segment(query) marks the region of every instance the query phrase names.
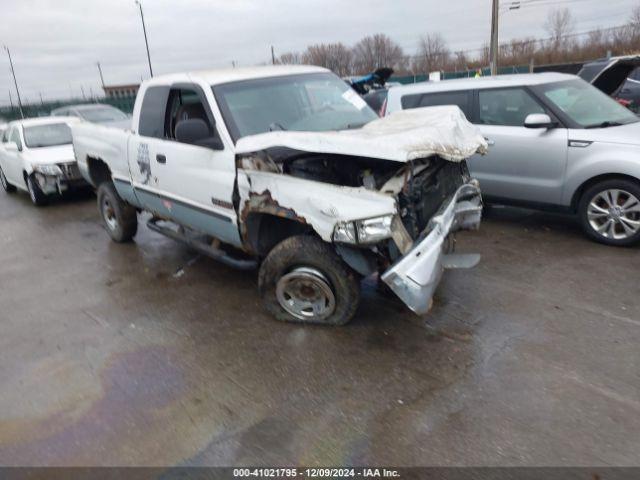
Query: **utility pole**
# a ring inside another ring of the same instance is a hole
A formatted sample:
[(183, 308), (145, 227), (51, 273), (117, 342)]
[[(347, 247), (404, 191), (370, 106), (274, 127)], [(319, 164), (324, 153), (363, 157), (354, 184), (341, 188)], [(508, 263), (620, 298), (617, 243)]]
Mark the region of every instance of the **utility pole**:
[(44, 103), (42, 93), (40, 92), (39, 94), (41, 102), (42, 107), (44, 107)]
[(17, 82), (14, 69), (10, 52), (7, 46), (5, 44), (4, 48), (6, 51), (8, 55), (10, 63), (11, 70), (13, 77), (16, 90), (19, 108), (21, 116), (24, 120), (24, 114), (21, 100)]
[(143, 29), (148, 60), (150, 75), (152, 78), (153, 76), (152, 66), (151, 63), (150, 54), (147, 34), (142, 5), (140, 1), (139, 0), (135, 0), (135, 2), (139, 7), (141, 18)]
[(275, 62), (275, 57), (274, 48), (272, 44), (271, 48), (272, 64), (275, 65), (276, 61)]
[(498, 36), (499, 24), (499, 0), (492, 0), (492, 12), (491, 29), (490, 52), (490, 65), (491, 75), (498, 75), (498, 66), (499, 44)]
[(80, 86), (83, 99), (84, 100), (86, 100), (86, 97), (84, 89), (82, 85)]
[(102, 71), (100, 62), (97, 62), (97, 66), (99, 73), (101, 81), (101, 84), (104, 90), (105, 85), (103, 76), (103, 72)]
[(8, 93), (9, 91), (9, 96), (11, 109), (15, 108), (14, 107), (11, 91), (9, 88)]

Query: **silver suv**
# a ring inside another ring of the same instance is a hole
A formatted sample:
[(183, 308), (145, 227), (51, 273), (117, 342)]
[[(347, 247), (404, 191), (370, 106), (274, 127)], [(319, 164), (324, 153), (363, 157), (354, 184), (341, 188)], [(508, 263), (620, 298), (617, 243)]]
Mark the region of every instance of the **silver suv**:
[(469, 161), (470, 172), (480, 181), (484, 197), (490, 202), (577, 214), (587, 235), (604, 244), (625, 246), (640, 242), (640, 118), (594, 87), (575, 76), (555, 73), (542, 73), (429, 82), (390, 88), (384, 115), (404, 109), (453, 104), (461, 108), (469, 120), (480, 128), (490, 146), (488, 155), (472, 157)]

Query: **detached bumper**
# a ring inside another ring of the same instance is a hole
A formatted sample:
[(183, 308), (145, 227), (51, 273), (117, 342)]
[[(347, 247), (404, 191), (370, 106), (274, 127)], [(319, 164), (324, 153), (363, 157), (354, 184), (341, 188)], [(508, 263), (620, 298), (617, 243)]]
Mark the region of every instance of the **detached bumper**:
[(456, 231), (477, 229), (480, 223), (482, 210), (482, 199), (477, 181), (473, 180), (458, 189), (449, 203), (432, 218), (427, 229), (429, 233), (417, 240), (412, 249), (383, 274), (381, 278), (411, 310), (418, 314), (427, 313), (431, 306), (432, 298), (445, 268), (470, 268), (478, 263), (480, 256), (476, 254), (461, 255), (457, 254), (450, 255), (445, 253), (443, 246), (448, 235)]

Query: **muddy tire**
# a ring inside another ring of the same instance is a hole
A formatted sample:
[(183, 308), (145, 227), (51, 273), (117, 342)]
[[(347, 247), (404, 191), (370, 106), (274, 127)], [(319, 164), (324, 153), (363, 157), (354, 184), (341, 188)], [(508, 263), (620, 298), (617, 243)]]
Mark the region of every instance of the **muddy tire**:
[(259, 292), (268, 311), (276, 318), (283, 321), (335, 325), (344, 325), (355, 315), (360, 299), (360, 283), (355, 273), (341, 260), (332, 247), (316, 237), (304, 235), (287, 238), (272, 249), (260, 267), (259, 276)]
[(26, 178), (27, 188), (30, 198), (33, 204), (37, 206), (44, 206), (49, 203), (49, 199), (47, 195), (42, 191), (37, 182), (33, 174)]
[(625, 179), (611, 179), (597, 183), (586, 190), (580, 200), (578, 207), (578, 213), (581, 225), (586, 235), (596, 241), (604, 244), (616, 246), (629, 246), (640, 243), (640, 183)]
[(135, 208), (123, 201), (119, 196), (112, 182), (103, 182), (99, 187), (97, 193), (97, 201), (103, 224), (113, 241), (120, 243), (128, 242), (134, 237), (137, 231), (137, 217)]
[(6, 178), (1, 168), (0, 167), (0, 183), (2, 186), (5, 192), (9, 193), (13, 193), (17, 191), (15, 186), (10, 184)]

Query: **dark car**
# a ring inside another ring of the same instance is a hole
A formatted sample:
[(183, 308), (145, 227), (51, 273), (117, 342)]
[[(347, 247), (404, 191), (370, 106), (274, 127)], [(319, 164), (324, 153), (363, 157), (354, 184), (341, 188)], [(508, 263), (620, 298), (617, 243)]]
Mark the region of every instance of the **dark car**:
[(582, 78), (590, 83), (605, 93), (611, 96), (622, 104), (636, 113), (640, 113), (640, 56), (626, 56), (622, 57), (612, 57), (585, 64), (577, 74)]

